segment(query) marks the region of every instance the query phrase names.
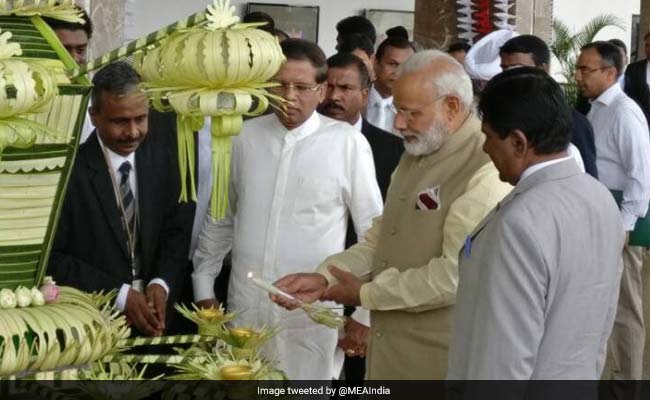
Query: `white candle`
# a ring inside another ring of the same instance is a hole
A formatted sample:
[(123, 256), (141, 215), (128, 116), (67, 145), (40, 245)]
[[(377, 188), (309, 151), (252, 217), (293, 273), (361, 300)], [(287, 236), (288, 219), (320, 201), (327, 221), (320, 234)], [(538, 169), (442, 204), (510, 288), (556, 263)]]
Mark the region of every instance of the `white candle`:
[(248, 278), (257, 286), (272, 294), (283, 296), (287, 298), (293, 300), (297, 300), (293, 296), (281, 290), (275, 286), (270, 283), (254, 277), (252, 272), (248, 272)]

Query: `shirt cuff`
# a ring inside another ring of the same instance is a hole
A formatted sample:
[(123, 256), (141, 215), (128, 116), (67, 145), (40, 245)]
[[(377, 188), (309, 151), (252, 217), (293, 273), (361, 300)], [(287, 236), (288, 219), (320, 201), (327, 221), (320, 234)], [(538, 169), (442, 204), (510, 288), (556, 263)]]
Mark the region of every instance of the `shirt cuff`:
[(115, 301), (115, 305), (117, 309), (121, 312), (123, 312), (125, 308), (126, 302), (131, 285), (127, 284), (122, 284), (117, 297)]
[(361, 307), (362, 307), (367, 310), (372, 310), (372, 306), (370, 298), (370, 292), (372, 284), (372, 282), (370, 282), (362, 285), (360, 289), (360, 299)]
[(169, 294), (169, 288), (165, 281), (163, 279), (159, 278), (155, 278), (151, 280), (147, 286), (149, 286), (155, 284), (162, 286), (168, 296)]
[(630, 213), (623, 210), (621, 210), (621, 216), (623, 224), (624, 227), (626, 231), (633, 231), (638, 218), (634, 215)]
[(214, 283), (215, 279), (209, 279), (209, 276), (202, 275), (194, 276), (194, 273), (192, 276), (193, 290), (195, 303), (196, 302), (215, 298), (214, 289)]
[(351, 318), (355, 320), (357, 322), (365, 326), (366, 327), (370, 327), (370, 312), (367, 310), (361, 307), (357, 307), (350, 317)]

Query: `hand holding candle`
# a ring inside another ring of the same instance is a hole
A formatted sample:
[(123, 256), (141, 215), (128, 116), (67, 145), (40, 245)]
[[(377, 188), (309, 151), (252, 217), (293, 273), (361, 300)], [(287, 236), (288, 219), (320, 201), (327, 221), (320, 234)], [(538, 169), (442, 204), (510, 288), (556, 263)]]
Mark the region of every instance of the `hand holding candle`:
[(293, 296), (281, 290), (272, 284), (261, 279), (254, 277), (252, 272), (249, 272), (247, 276), (255, 285), (273, 295), (282, 296), (290, 300), (296, 301), (301, 302)]
[[(300, 308), (315, 322), (332, 328), (337, 329), (343, 325), (344, 320), (340, 312), (336, 312), (332, 309), (311, 304), (307, 301), (287, 293), (278, 287), (271, 284), (260, 279), (254, 278), (250, 271), (248, 276), (255, 285), (265, 290), (271, 294), (271, 300), (289, 310)], [(295, 274), (281, 279), (278, 284), (292, 289), (294, 281), (299, 284), (294, 291), (290, 292), (296, 294), (300, 293), (302, 298), (307, 297), (312, 301), (317, 300), (327, 287), (327, 282), (321, 274)], [(318, 290), (315, 297), (313, 296), (312, 285), (308, 285), (307, 290), (301, 290), (300, 282), (306, 282), (311, 283), (315, 283)]]

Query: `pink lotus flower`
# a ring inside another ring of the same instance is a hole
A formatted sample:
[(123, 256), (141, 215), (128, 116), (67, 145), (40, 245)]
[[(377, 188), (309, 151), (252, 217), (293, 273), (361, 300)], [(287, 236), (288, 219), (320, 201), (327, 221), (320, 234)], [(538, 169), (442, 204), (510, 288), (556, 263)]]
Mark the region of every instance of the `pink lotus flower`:
[(50, 276), (44, 278), (43, 284), (40, 288), (40, 290), (43, 295), (44, 299), (46, 303), (51, 303), (55, 302), (58, 298), (59, 294), (59, 288), (56, 284)]

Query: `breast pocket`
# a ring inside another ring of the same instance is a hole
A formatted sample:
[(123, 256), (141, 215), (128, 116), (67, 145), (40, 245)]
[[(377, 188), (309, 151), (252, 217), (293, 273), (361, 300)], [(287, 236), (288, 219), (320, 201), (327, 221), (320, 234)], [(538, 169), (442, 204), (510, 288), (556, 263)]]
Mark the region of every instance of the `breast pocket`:
[(298, 181), (298, 185), (294, 203), (293, 216), (297, 221), (311, 223), (318, 221), (318, 216), (329, 215), (337, 210), (343, 204), (341, 188), (334, 179), (326, 178), (318, 178), (300, 177)]

